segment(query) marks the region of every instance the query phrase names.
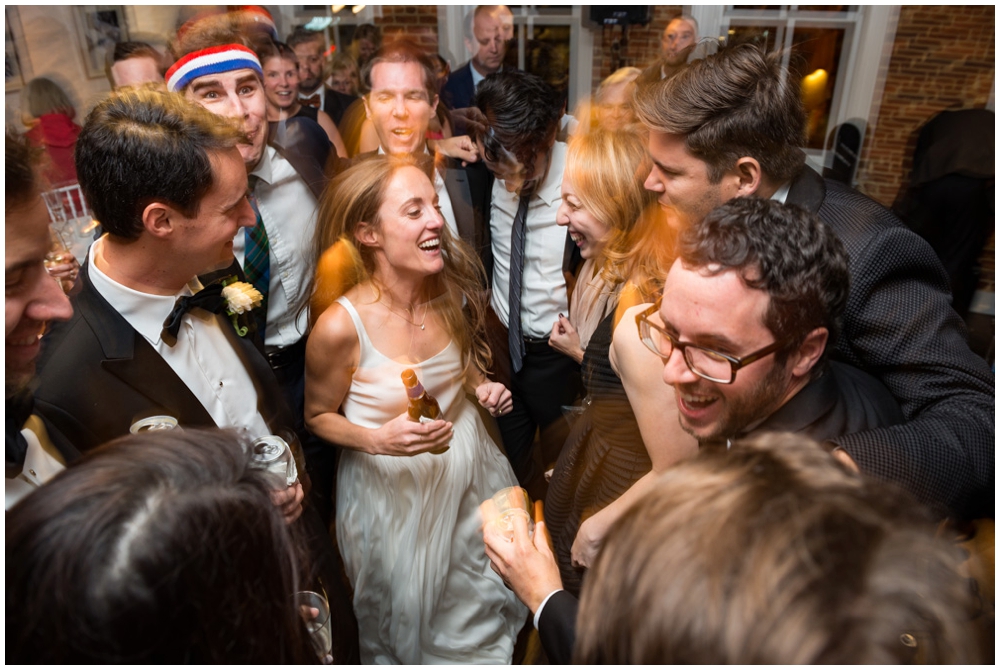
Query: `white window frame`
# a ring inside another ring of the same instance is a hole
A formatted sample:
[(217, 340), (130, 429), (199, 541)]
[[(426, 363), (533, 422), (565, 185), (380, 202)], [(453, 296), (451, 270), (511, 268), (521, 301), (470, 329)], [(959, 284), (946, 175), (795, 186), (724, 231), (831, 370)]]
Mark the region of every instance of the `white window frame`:
[[(864, 133), (872, 132), (877, 120), (899, 14), (899, 5), (859, 5), (854, 11), (830, 17), (828, 12), (796, 12), (791, 19), (785, 8), (778, 12), (763, 12), (755, 10), (742, 10), (738, 6), (688, 6), (684, 8), (699, 22), (701, 36), (726, 36), (730, 25), (772, 24), (775, 20), (785, 22), (790, 29), (784, 31), (784, 46), (790, 46), (794, 26), (846, 28), (839, 69), (839, 74), (828, 121), (827, 134), (837, 125), (850, 120), (863, 120), (866, 126)], [(821, 168), (832, 159), (832, 152), (816, 149), (804, 149), (810, 162), (814, 167)], [(790, 5), (788, 9), (797, 10), (798, 5)]]
[[(554, 15), (540, 14), (532, 4), (512, 9), (514, 16), (514, 27), (520, 37), (518, 60), (519, 67), (524, 68), (523, 46), (526, 42), (525, 38), (537, 26), (568, 26), (570, 30), (570, 53), (571, 75), (569, 80), (567, 108), (570, 114), (580, 100), (590, 95), (593, 70), (593, 29), (583, 27), (587, 6), (573, 5), (571, 13)], [(466, 12), (474, 10), (476, 5), (438, 5), (438, 28), (439, 52), (449, 60), (453, 70), (459, 67), (469, 60), (470, 56), (464, 45), (463, 23)]]

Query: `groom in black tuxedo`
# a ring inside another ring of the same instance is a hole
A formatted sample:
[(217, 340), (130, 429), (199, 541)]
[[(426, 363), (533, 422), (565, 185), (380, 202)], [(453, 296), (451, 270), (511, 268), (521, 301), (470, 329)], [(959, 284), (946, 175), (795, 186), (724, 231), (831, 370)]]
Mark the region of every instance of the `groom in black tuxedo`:
[[(71, 320), (53, 329), (45, 343), (36, 410), (51, 423), (52, 441), (65, 440), (83, 453), (124, 434), (138, 421), (160, 414), (175, 418), (180, 427), (225, 427), (245, 430), (254, 438), (274, 434), (293, 442), (292, 417), (272, 371), (256, 342), (247, 338), (237, 310), (216, 283), (203, 291), (197, 276), (233, 263), (233, 239), (239, 228), (255, 226), (256, 216), (247, 198), (247, 174), (237, 143), (248, 141), (240, 130), (175, 94), (153, 90), (125, 90), (96, 105), (77, 140), (76, 159), (81, 188), (105, 234), (92, 245), (81, 271)], [(332, 654), (338, 662), (357, 662), (357, 635), (349, 600), (339, 577), (339, 558), (315, 509), (302, 507), (303, 489), (299, 483), (271, 494), (290, 524), (302, 515), (292, 530), (305, 536), (313, 568), (328, 596), (337, 626)]]

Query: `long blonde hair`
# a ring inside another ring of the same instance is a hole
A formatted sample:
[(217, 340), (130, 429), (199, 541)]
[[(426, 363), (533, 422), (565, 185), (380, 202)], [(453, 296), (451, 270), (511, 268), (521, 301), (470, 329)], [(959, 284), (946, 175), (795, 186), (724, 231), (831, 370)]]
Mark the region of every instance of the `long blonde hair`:
[[(316, 270), (310, 302), (312, 322), (339, 297), (355, 285), (370, 281), (377, 292), (381, 288), (375, 284), (376, 257), (373, 249), (355, 242), (355, 232), (363, 221), (377, 229), (380, 224), (378, 213), (394, 173), (405, 166), (416, 167), (429, 176), (434, 166), (430, 157), (377, 155), (359, 162), (335, 177), (324, 193), (318, 211), (316, 238)], [(440, 236), (444, 270), (430, 279), (432, 295), (445, 295), (441, 312), (449, 334), (459, 347), (465, 367), (471, 363), (481, 371), (488, 370), (493, 360), (485, 335), (485, 271), (477, 255), (461, 240), (453, 236), (447, 226), (442, 226)]]
[(569, 177), (584, 208), (609, 228), (604, 254), (605, 260), (601, 273), (604, 280), (613, 286), (631, 280), (645, 297), (651, 298), (662, 285), (661, 276), (666, 274), (673, 259), (673, 237), (656, 202), (656, 195), (646, 189), (643, 184), (652, 166), (643, 135), (638, 130), (625, 128), (615, 131), (600, 129), (574, 137), (569, 145), (565, 173)]

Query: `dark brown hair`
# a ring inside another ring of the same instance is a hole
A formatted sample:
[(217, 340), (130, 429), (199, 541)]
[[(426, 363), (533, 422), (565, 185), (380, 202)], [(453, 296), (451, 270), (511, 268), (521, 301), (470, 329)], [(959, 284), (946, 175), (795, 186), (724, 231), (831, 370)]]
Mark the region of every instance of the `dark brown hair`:
[[(775, 357), (780, 364), (787, 359), (788, 352), (796, 350), (814, 328), (825, 327), (829, 334), (826, 351), (832, 351), (839, 335), (841, 318), (848, 298), (850, 279), (847, 252), (836, 234), (813, 214), (794, 205), (786, 205), (773, 200), (750, 197), (730, 200), (709, 213), (704, 220), (692, 224), (680, 235), (679, 256), (684, 265), (716, 273), (736, 270), (747, 287), (768, 292), (770, 300), (762, 322), (777, 339), (788, 342)], [(824, 366), (817, 364), (813, 369), (814, 376), (820, 374)]]
[(295, 551), (287, 524), (270, 500), (271, 474), (250, 466), (246, 440), (233, 431), (179, 430), (123, 437), (95, 451), (11, 508), (6, 517), (6, 650), (10, 663), (163, 663), (307, 663), (316, 661), (292, 597), (297, 588)]
[(708, 164), (709, 178), (714, 184), (744, 156), (757, 159), (766, 176), (778, 184), (784, 183), (797, 173), (806, 159), (799, 147), (804, 143), (805, 117), (795, 79), (780, 63), (781, 53), (766, 54), (752, 45), (740, 45), (694, 62), (677, 75), (636, 91), (635, 108), (639, 120), (653, 131), (684, 136), (689, 153)]
[(95, 217), (109, 234), (124, 239), (137, 239), (143, 230), (142, 213), (144, 207), (158, 198), (164, 200), (190, 218), (197, 213), (200, 202), (214, 182), (214, 174), (208, 153), (233, 148), (245, 137), (232, 123), (185, 99), (181, 94), (169, 93), (154, 86), (120, 89), (101, 101), (90, 113), (77, 140), (75, 158), (80, 185)]

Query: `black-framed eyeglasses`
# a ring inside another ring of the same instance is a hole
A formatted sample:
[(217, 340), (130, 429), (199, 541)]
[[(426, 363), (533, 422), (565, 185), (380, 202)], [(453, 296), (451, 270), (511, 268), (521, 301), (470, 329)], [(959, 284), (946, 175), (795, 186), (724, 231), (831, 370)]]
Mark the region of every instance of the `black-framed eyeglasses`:
[(636, 322), (640, 339), (648, 349), (660, 357), (665, 366), (675, 349), (680, 351), (689, 370), (700, 377), (721, 384), (733, 384), (738, 370), (779, 350), (784, 346), (785, 342), (777, 341), (744, 357), (735, 357), (689, 343), (680, 342), (661, 327), (651, 322), (649, 318), (660, 310), (661, 300), (657, 300), (653, 305), (636, 316)]

